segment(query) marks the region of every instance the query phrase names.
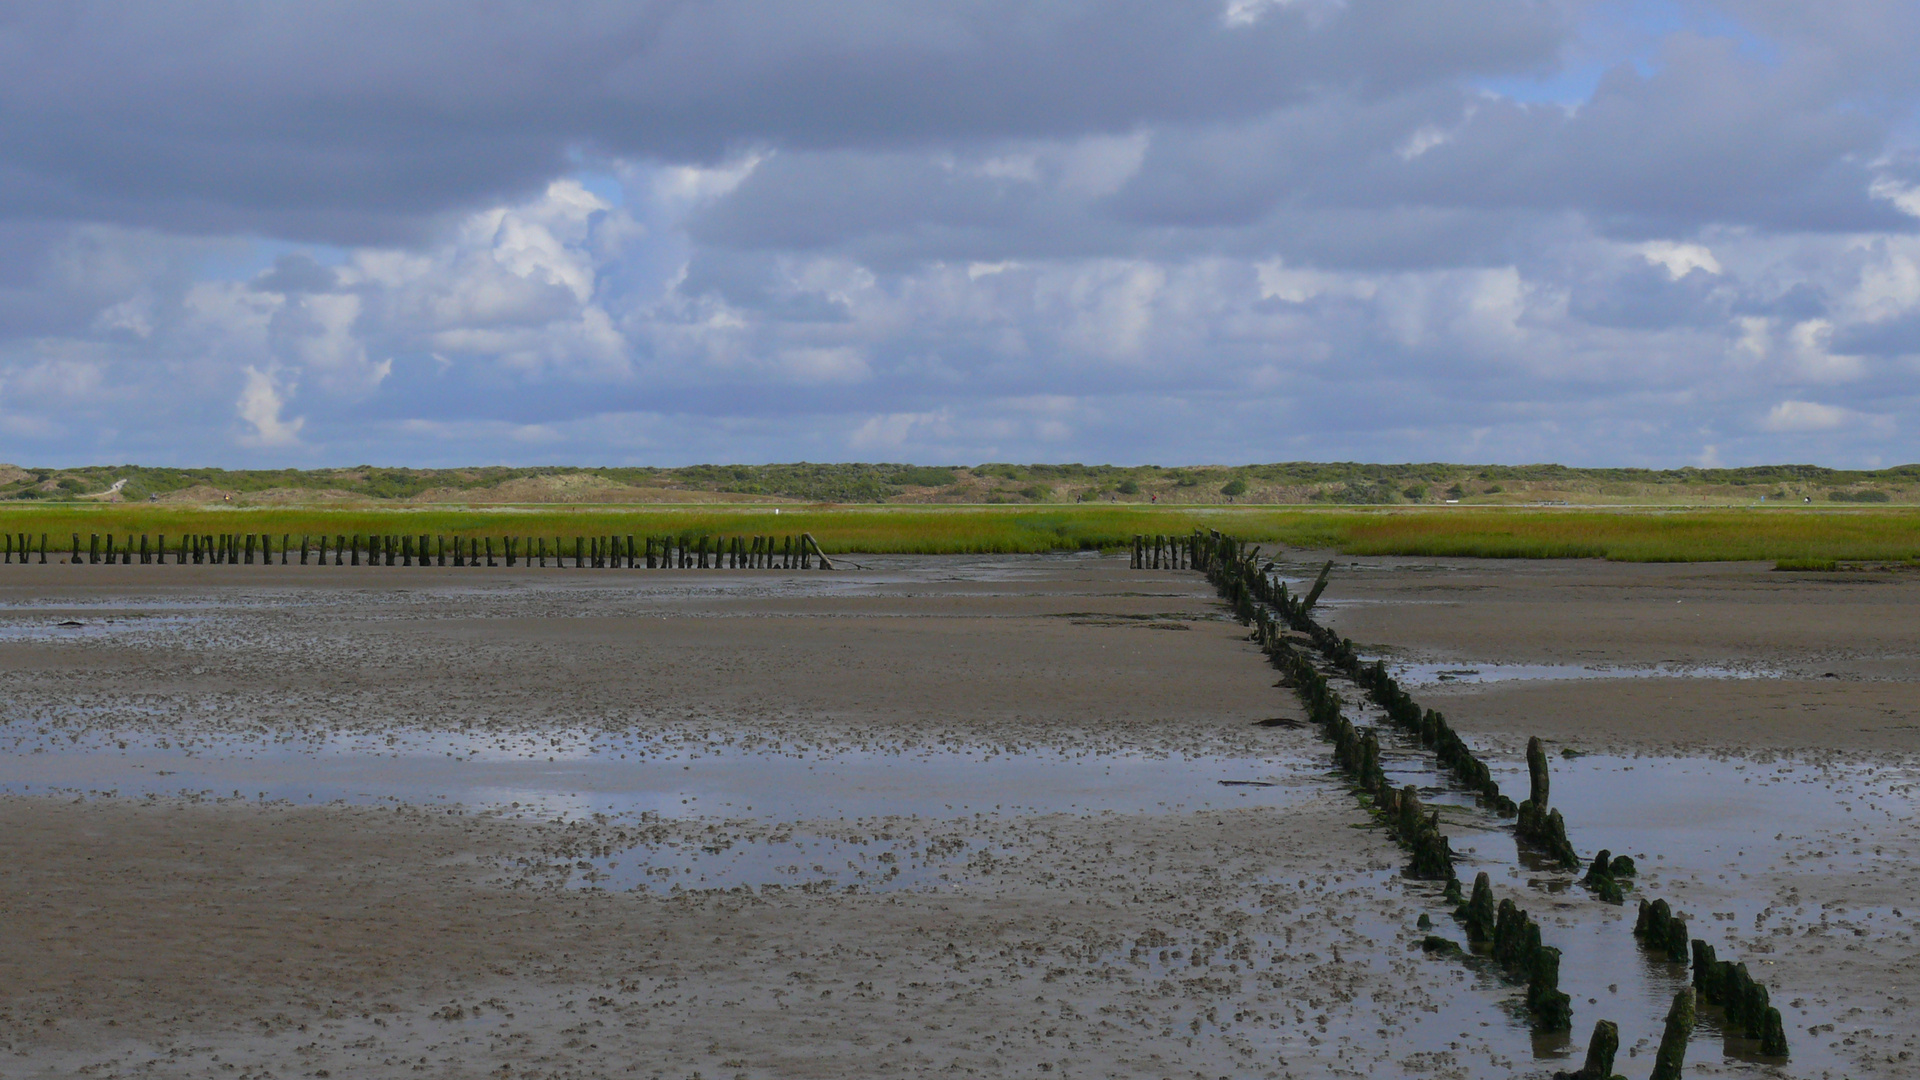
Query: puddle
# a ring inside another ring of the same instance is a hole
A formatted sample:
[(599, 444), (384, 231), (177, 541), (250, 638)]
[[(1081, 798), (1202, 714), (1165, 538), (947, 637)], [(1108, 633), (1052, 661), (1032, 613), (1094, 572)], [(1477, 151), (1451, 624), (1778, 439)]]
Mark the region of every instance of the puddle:
[[(1840, 1078), (1858, 1072), (1834, 1029), (1851, 1005), (1877, 1002), (1870, 992), (1838, 1004), (1772, 973), (1773, 963), (1755, 942), (1773, 936), (1831, 935), (1837, 947), (1871, 933), (1886, 944), (1920, 931), (1920, 910), (1873, 907), (1830, 908), (1798, 903), (1792, 879), (1812, 873), (1894, 881), (1906, 853), (1895, 838), (1920, 801), (1920, 778), (1909, 768), (1886, 765), (1584, 755), (1552, 757), (1551, 805), (1565, 815), (1575, 848), (1589, 858), (1601, 847), (1634, 857), (1639, 871), (1623, 907), (1598, 903), (1576, 879), (1518, 845), (1507, 822), (1475, 807), (1473, 798), (1449, 787), (1428, 756), (1415, 750), (1366, 703), (1349, 709), (1357, 723), (1372, 724), (1383, 734), (1382, 768), (1396, 785), (1413, 784), (1440, 814), (1464, 883), (1487, 871), (1500, 895), (1512, 895), (1540, 921), (1546, 941), (1562, 950), (1561, 988), (1574, 999), (1575, 1033), (1532, 1040), (1536, 1059), (1580, 1058), (1595, 1019), (1610, 1019), (1622, 1025), (1621, 1072), (1647, 1067), (1674, 992), (1692, 983), (1690, 969), (1640, 948), (1632, 933), (1639, 897), (1665, 899), (1688, 918), (1690, 935), (1712, 943), (1721, 957), (1746, 962), (1781, 1011), (1793, 1053), (1786, 1063), (1760, 1057), (1757, 1041), (1726, 1030), (1720, 1008), (1703, 1005), (1687, 1060), (1724, 1074)], [(1503, 791), (1524, 792), (1529, 784), (1524, 762), (1489, 763)], [(1438, 933), (1465, 941), (1435, 894), (1412, 900), (1433, 910)]]
[[(1920, 930), (1920, 919), (1895, 917), (1891, 910), (1820, 911), (1816, 905), (1782, 906), (1778, 895), (1798, 872), (1874, 875), (1891, 867), (1892, 851), (1882, 860), (1872, 839), (1914, 814), (1915, 778), (1905, 771), (1882, 767), (1602, 756), (1553, 759), (1552, 804), (1566, 816), (1574, 846), (1589, 857), (1600, 847), (1635, 858), (1639, 871), (1624, 907), (1589, 902), (1575, 875), (1544, 867), (1507, 833), (1449, 826), (1463, 881), (1487, 870), (1500, 893), (1517, 895), (1542, 923), (1546, 939), (1563, 952), (1561, 988), (1574, 998), (1577, 1033), (1583, 1038), (1596, 1018), (1622, 1023), (1623, 1052), (1644, 1036), (1657, 1043), (1658, 1024), (1674, 992), (1691, 982), (1689, 969), (1639, 948), (1631, 934), (1639, 897), (1663, 898), (1689, 917), (1689, 934), (1714, 944), (1720, 956), (1747, 962), (1756, 979), (1768, 984), (1788, 1031), (1793, 1056), (1785, 1066), (1759, 1059), (1757, 1042), (1725, 1033), (1719, 1008), (1703, 1007), (1688, 1059), (1761, 1075), (1842, 1076), (1853, 1070), (1838, 1046), (1807, 1029), (1835, 1022), (1838, 1007), (1805, 1000), (1816, 995), (1770, 974), (1771, 962), (1750, 943), (1760, 933), (1824, 933), (1842, 940), (1873, 919), (1888, 936)], [(1505, 791), (1526, 789), (1525, 766), (1508, 763), (1492, 770)], [(1419, 770), (1407, 768), (1408, 782), (1420, 782)]]
[(308, 802), (434, 802), (545, 813), (650, 813), (672, 818), (714, 817), (790, 821), (855, 819), (880, 815), (937, 818), (980, 814), (1149, 813), (1282, 804), (1325, 795), (1315, 781), (1321, 765), (1282, 758), (1161, 756), (1045, 751), (924, 750), (899, 753), (855, 750), (809, 753), (719, 748), (698, 750), (664, 749), (650, 740), (603, 740), (588, 748), (549, 746), (545, 740), (423, 735), (405, 741), (344, 737), (295, 742), (200, 736), (178, 743), (162, 736), (58, 735), (12, 724), (0, 728), (0, 744), (11, 744), (0, 762), (0, 791), (26, 794), (99, 793), (128, 797), (191, 795)]
[(1699, 665), (1613, 666), (1609, 665), (1507, 664), (1469, 664), (1454, 662), (1393, 665), (1394, 677), (1406, 687), (1522, 681), (1557, 681), (1603, 679), (1662, 678), (1708, 679), (1759, 679), (1788, 677), (1788, 673), (1772, 668)]
[(171, 629), (198, 620), (194, 617), (181, 615), (149, 616), (136, 614), (103, 617), (86, 614), (64, 614), (27, 621), (0, 622), (0, 641), (39, 640), (62, 640), (94, 638), (123, 633)]

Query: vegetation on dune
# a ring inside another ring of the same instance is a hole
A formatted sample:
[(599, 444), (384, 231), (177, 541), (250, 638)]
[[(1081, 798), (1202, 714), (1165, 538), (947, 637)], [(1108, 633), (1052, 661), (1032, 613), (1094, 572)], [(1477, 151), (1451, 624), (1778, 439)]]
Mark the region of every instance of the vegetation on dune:
[(1827, 503), (1920, 503), (1920, 465), (1856, 472), (1797, 465), (1708, 470), (1580, 469), (1554, 465), (1502, 466), (1293, 462), (1242, 466), (1131, 466), (997, 463), (938, 467), (887, 463), (703, 465), (674, 468), (488, 467), (445, 469), (358, 467), (314, 470), (234, 470), (104, 466), (58, 469), (0, 466), (0, 501), (134, 501), (266, 503), (387, 502), (458, 504), (737, 502), (1000, 504), (1280, 504), (1346, 506), (1583, 504), (1752, 505)]

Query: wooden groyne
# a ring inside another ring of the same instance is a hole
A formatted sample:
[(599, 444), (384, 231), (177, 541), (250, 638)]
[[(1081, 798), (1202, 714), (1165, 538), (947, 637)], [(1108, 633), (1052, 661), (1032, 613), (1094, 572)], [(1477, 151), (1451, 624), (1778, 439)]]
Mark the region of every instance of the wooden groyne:
[(619, 569), (833, 570), (834, 565), (812, 534), (752, 535), (683, 534), (658, 536), (615, 534), (584, 536), (451, 536), (431, 534), (267, 534), (255, 533), (102, 535), (73, 533), (64, 548), (46, 534), (0, 533), (0, 558), (5, 564), (128, 565), (293, 565)]
[[(1569, 840), (1562, 814), (1549, 806), (1551, 779), (1545, 747), (1537, 737), (1528, 743), (1529, 797), (1517, 805), (1501, 792), (1488, 767), (1435, 709), (1422, 709), (1380, 662), (1364, 663), (1353, 643), (1314, 620), (1312, 611), (1329, 580), (1332, 563), (1324, 565), (1307, 595), (1293, 594), (1259, 550), (1218, 532), (1196, 533), (1164, 548), (1135, 539), (1134, 568), (1159, 569), (1156, 552), (1184, 553), (1212, 582), (1237, 618), (1251, 627), (1254, 640), (1300, 698), (1312, 722), (1334, 746), (1334, 761), (1364, 805), (1410, 855), (1407, 877), (1445, 881), (1444, 894), (1472, 945), (1483, 946), (1506, 977), (1526, 987), (1526, 1007), (1539, 1031), (1570, 1031), (1572, 1023), (1571, 999), (1558, 988), (1561, 953), (1541, 941), (1538, 926), (1511, 898), (1495, 904), (1488, 874), (1477, 874), (1471, 897), (1465, 897), (1436, 814), (1426, 812), (1411, 785), (1396, 793), (1380, 765), (1379, 734), (1349, 721), (1323, 670), (1343, 676), (1365, 693), (1399, 732), (1491, 813), (1516, 819), (1515, 838), (1569, 871), (1588, 865), (1582, 882), (1605, 903), (1621, 904), (1637, 873), (1633, 859), (1602, 850), (1586, 865)], [(1679, 1078), (1700, 1000), (1723, 1009), (1726, 1028), (1758, 1041), (1760, 1056), (1784, 1061), (1790, 1052), (1780, 1013), (1744, 964), (1718, 959), (1712, 944), (1689, 936), (1687, 923), (1662, 900), (1641, 900), (1634, 934), (1645, 948), (1678, 965), (1692, 963), (1693, 985), (1676, 993), (1656, 1060), (1655, 1077)], [(1604, 1019), (1595, 1026), (1585, 1067), (1560, 1075), (1575, 1080), (1607, 1080), (1618, 1044), (1618, 1026)], [(1456, 942), (1430, 934), (1423, 944), (1429, 952), (1461, 952)]]

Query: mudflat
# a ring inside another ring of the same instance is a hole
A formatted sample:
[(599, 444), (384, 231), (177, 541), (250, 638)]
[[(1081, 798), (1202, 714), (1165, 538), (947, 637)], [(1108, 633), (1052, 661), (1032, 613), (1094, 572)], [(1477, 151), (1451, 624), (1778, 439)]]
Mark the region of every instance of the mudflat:
[[(868, 560), (839, 574), (278, 567), (7, 567), (0, 575), (4, 866), (0, 866), (0, 1076), (1119, 1076), (1532, 1075), (1579, 1064), (1574, 1041), (1534, 1038), (1512, 1012), (1513, 990), (1478, 968), (1423, 953), (1421, 914), (1450, 929), (1436, 886), (1402, 877), (1403, 858), (1334, 779), (1314, 731), (1285, 726), (1299, 711), (1200, 576), (1094, 557)], [(1336, 570), (1325, 619), (1393, 664), (1728, 668), (1742, 674), (1488, 681), (1458, 675), (1414, 689), (1501, 756), (1531, 733), (1592, 753), (1662, 754), (1676, 761), (1846, 751), (1818, 790), (1859, 801), (1861, 820), (1820, 816), (1751, 866), (1676, 850), (1669, 866), (1647, 851), (1645, 887), (1697, 906), (1698, 925), (1729, 911), (1728, 943), (1762, 964), (1804, 1051), (1786, 1070), (1705, 1045), (1696, 1057), (1715, 1073), (1903, 1076), (1911, 1059), (1914, 862), (1908, 784), (1919, 734), (1895, 718), (1920, 630), (1908, 577), (1854, 584), (1731, 568), (1371, 560)], [(1623, 913), (1516, 866), (1510, 884), (1553, 936), (1611, 942)], [(1579, 1038), (1601, 1016), (1622, 1023), (1624, 1072), (1651, 1032), (1646, 1003), (1571, 971)], [(1608, 814), (1604, 800), (1569, 823), (1581, 847), (1664, 835)], [(1449, 826), (1466, 863), (1512, 864), (1512, 837), (1461, 819)], [(1654, 694), (1697, 701), (1677, 725)]]
[[(1389, 661), (1466, 669), (1488, 665), (1494, 681), (1467, 675), (1422, 692), (1465, 730), (1496, 736), (1549, 736), (1593, 750), (1853, 750), (1914, 754), (1920, 747), (1920, 572), (1791, 573), (1754, 563), (1640, 564), (1579, 560), (1532, 561), (1372, 559), (1359, 563), (1338, 559), (1325, 622)], [(1528, 665), (1593, 668), (1592, 677), (1531, 677)], [(1313, 557), (1301, 552), (1294, 569), (1306, 573)], [(1502, 665), (1520, 668), (1513, 678), (1498, 679)]]

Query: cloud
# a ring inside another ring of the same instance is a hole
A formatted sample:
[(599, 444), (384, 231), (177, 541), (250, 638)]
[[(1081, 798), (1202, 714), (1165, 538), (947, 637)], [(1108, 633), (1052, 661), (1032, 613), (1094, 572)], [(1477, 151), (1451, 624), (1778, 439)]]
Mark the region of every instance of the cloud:
[(1765, 429), (1772, 432), (1818, 432), (1838, 429), (1854, 421), (1857, 414), (1846, 408), (1805, 401), (1785, 401), (1773, 406), (1762, 423)]
[(1663, 266), (1670, 278), (1677, 281), (1695, 270), (1718, 276), (1724, 272), (1710, 249), (1700, 244), (1665, 241), (1649, 241), (1636, 246), (1636, 250), (1649, 264)]
[(242, 438), (247, 445), (271, 448), (282, 448), (296, 445), (304, 420), (300, 418), (284, 419), (281, 414), (285, 404), (282, 392), (271, 374), (250, 367), (245, 370), (245, 382), (236, 406), (237, 417), (252, 428), (251, 434)]
[(364, 459), (367, 444), (409, 461), (799, 458), (1189, 460), (1460, 457), (1622, 464), (1769, 460), (1814, 449), (1835, 464), (1915, 458), (1920, 446), (1885, 418), (1920, 405), (1920, 216), (1919, 76), (1893, 42), (1920, 23), (1911, 3), (1870, 0), (1819, 17), (1783, 4), (1710, 1), (1670, 21), (1574, 0), (1072, 0), (1039, 8), (1011, 1), (563, 4), (479, 18), (440, 0), (387, 8), (323, 1), (238, 20), (218, 4), (183, 3), (159, 12), (88, 3), (13, 12), (0, 44), (0, 420), (21, 457), (243, 462)]

